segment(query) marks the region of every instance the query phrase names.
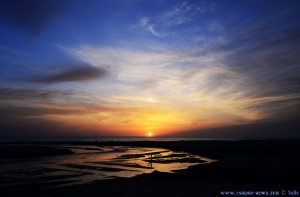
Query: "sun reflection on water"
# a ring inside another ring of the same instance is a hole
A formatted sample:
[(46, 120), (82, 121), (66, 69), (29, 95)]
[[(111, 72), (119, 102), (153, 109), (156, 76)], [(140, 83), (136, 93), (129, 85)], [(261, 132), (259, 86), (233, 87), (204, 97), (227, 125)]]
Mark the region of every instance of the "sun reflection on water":
[(40, 159), (30, 160), (13, 161), (0, 164), (0, 173), (6, 178), (12, 180), (11, 184), (23, 184), (17, 181), (21, 173), (29, 180), (24, 182), (28, 182), (41, 181), (39, 177), (43, 177), (42, 183), (46, 185), (54, 176), (62, 183), (55, 186), (62, 186), (80, 184), (91, 182), (96, 180), (117, 178), (118, 177), (131, 177), (145, 173), (150, 173), (154, 171), (167, 172), (171, 173), (175, 170), (184, 169), (192, 165), (209, 163), (214, 161), (207, 158), (189, 154), (184, 152), (176, 152), (160, 148), (145, 148), (131, 147), (113, 146), (109, 147), (87, 146), (81, 146), (64, 146), (61, 148), (67, 148), (73, 151), (76, 154), (68, 155), (64, 155), (53, 157), (45, 157)]

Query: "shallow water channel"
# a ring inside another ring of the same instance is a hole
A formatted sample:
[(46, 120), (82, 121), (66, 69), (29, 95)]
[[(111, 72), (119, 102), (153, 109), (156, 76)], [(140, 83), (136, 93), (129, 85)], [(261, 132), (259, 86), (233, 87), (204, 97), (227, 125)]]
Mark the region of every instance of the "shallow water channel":
[(105, 146), (101, 147), (97, 146), (81, 145), (62, 145), (59, 147), (70, 149), (75, 154), (32, 158), (28, 159), (16, 159), (2, 160), (0, 163), (0, 187), (6, 187), (22, 185), (22, 186), (31, 184), (38, 185), (42, 187), (55, 187), (71, 185), (88, 183), (96, 180), (118, 178), (119, 177), (132, 177), (141, 174), (156, 171), (173, 173), (174, 170), (185, 169), (192, 165), (209, 163), (215, 161), (208, 158), (194, 155), (184, 152), (176, 152), (161, 148), (144, 148), (136, 147), (114, 146)]

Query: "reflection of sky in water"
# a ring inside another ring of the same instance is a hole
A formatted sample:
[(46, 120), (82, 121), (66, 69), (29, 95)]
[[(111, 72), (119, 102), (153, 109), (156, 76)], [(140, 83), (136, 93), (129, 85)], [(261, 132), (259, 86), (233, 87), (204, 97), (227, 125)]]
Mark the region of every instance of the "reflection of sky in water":
[(183, 152), (175, 152), (160, 148), (143, 148), (121, 147), (74, 146), (63, 146), (72, 150), (75, 154), (20, 160), (6, 160), (1, 161), (0, 166), (1, 179), (6, 181), (0, 181), (0, 187), (14, 185), (34, 184), (38, 183), (47, 186), (59, 186), (85, 183), (103, 179), (109, 179), (119, 177), (132, 177), (144, 173), (150, 173), (155, 170), (163, 172), (171, 172), (174, 170), (184, 169), (194, 164), (214, 162), (207, 158), (188, 154)]

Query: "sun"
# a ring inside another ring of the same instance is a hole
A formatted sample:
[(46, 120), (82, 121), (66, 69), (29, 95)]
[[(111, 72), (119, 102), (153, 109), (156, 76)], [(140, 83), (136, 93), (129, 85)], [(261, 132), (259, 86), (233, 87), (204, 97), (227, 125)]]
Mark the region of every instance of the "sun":
[(152, 137), (152, 133), (150, 132), (148, 132), (147, 136), (150, 137)]

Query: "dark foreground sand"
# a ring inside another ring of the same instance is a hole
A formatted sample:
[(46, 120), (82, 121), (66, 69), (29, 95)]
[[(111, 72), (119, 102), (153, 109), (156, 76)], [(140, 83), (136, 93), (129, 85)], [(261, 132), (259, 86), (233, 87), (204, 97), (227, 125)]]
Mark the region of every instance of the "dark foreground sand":
[[(198, 165), (171, 174), (167, 173), (155, 172), (151, 174), (145, 174), (126, 179), (103, 180), (88, 184), (56, 188), (39, 188), (39, 185), (23, 188), (14, 188), (6, 189), (1, 191), (1, 196), (108, 196), (140, 196), (144, 197), (151, 196), (222, 196), (221, 191), (247, 192), (278, 192), (279, 196), (292, 196), (287, 193), (292, 192), (296, 194), (300, 192), (300, 140), (270, 140), (252, 141), (191, 141), (157, 142), (151, 141), (137, 142), (65, 142), (63, 144), (81, 144), (113, 145), (151, 147), (157, 147), (166, 148), (179, 151), (184, 151), (220, 160), (217, 162), (205, 165)], [(36, 146), (43, 144), (58, 144), (63, 142), (55, 142), (39, 143), (35, 142)], [(253, 193), (252, 196), (258, 196)]]

